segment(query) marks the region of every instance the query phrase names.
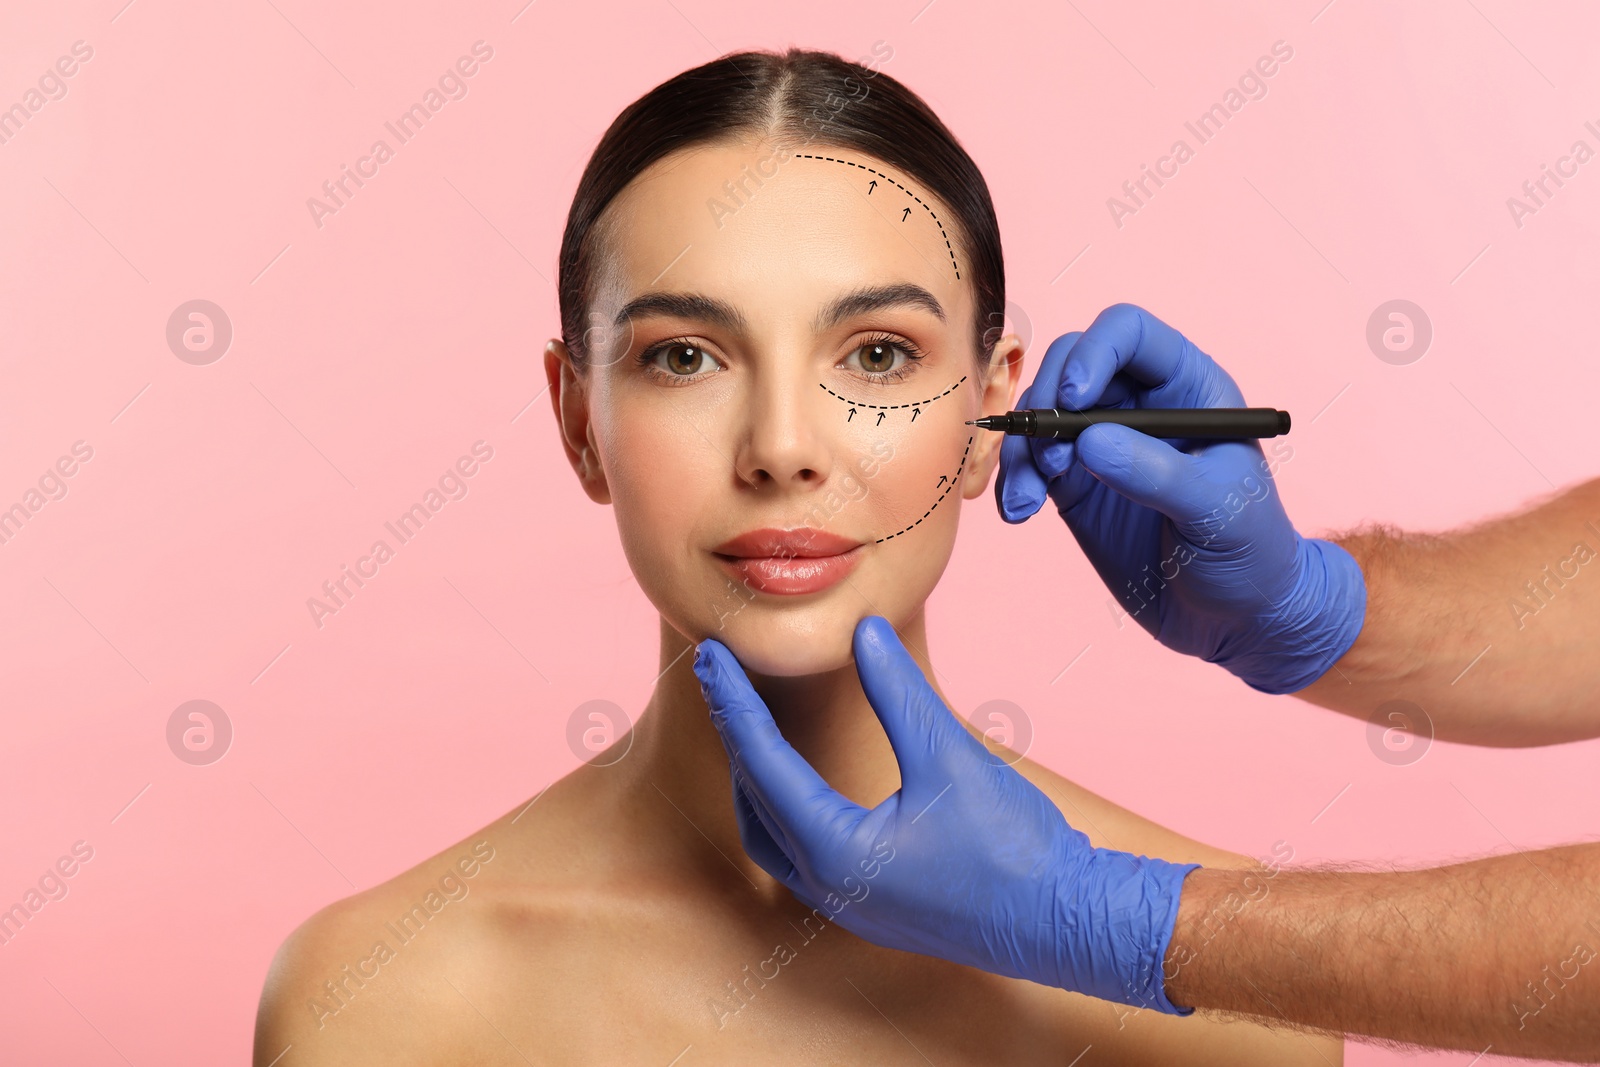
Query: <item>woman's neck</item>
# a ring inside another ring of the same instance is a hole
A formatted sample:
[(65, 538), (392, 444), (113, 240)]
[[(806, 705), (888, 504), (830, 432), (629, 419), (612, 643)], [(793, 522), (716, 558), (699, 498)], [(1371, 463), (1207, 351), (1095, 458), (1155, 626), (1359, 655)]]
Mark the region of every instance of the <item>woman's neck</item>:
[[(743, 852), (734, 815), (728, 755), (713, 725), (693, 667), (694, 646), (664, 620), (660, 624), (660, 675), (652, 695), (634, 728), (631, 744), (622, 762), (629, 765), (625, 776), (637, 795), (657, 796), (660, 817), (669, 821), (687, 819), (731, 862), (760, 886), (772, 883)], [(791, 677), (753, 676), (750, 682), (788, 742), (834, 788), (855, 803), (873, 807), (899, 788), (900, 778), (894, 753), (861, 686), (853, 661), (833, 672)], [(903, 644), (930, 678), (924, 615), (920, 612), (899, 631)]]

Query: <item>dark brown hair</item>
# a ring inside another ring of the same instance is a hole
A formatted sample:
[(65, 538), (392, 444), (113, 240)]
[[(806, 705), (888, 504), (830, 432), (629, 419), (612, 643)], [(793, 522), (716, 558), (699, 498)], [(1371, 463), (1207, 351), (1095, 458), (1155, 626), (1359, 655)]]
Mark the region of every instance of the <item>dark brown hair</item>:
[(602, 136), (581, 176), (566, 222), (559, 259), (558, 294), (563, 339), (580, 370), (588, 369), (586, 326), (594, 252), (591, 231), (612, 199), (653, 162), (677, 150), (698, 144), (754, 135), (782, 145), (824, 145), (858, 150), (893, 166), (918, 180), (952, 210), (962, 260), (960, 273), (975, 286), (975, 349), (980, 369), (986, 369), (1005, 319), (1004, 271), (998, 226), (986, 183), (973, 160), (924, 101), (895, 78), (827, 52), (790, 48), (786, 52), (750, 51), (727, 55), (664, 81), (622, 111)]

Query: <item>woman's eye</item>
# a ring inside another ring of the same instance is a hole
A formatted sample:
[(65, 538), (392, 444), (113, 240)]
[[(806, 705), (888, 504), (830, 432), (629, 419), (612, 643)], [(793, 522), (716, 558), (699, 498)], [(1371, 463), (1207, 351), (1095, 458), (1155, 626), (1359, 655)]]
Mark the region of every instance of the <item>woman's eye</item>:
[(664, 370), (667, 375), (673, 377), (692, 377), (700, 371), (708, 368), (711, 362), (709, 354), (701, 347), (689, 342), (673, 341), (658, 346), (644, 353), (640, 361), (653, 369)]
[[(664, 385), (688, 384), (719, 368), (715, 358), (702, 346), (688, 340), (671, 340), (656, 345), (642, 352), (636, 359), (646, 373)], [(915, 363), (924, 357), (911, 342), (891, 339), (873, 339), (860, 344), (847, 358), (847, 365), (851, 363), (860, 368), (857, 377), (870, 382), (881, 383), (900, 380), (916, 369)]]
[(885, 339), (865, 342), (852, 352), (850, 357), (868, 377), (890, 379), (902, 377), (912, 369), (911, 364), (920, 359), (920, 355), (910, 343)]

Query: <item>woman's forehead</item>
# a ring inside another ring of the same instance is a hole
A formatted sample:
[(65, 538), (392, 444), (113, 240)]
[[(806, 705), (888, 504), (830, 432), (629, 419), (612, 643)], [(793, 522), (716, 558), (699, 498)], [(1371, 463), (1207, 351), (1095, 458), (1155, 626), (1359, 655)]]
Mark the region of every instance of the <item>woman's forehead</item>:
[(683, 290), (715, 294), (753, 314), (773, 314), (780, 307), (808, 316), (842, 292), (892, 284), (917, 285), (937, 296), (954, 326), (971, 309), (962, 256), (947, 210), (923, 188), (881, 161), (858, 152), (815, 145), (784, 149), (769, 142), (718, 142), (676, 152), (646, 169), (607, 207), (601, 232), (594, 310), (613, 312), (645, 290)]

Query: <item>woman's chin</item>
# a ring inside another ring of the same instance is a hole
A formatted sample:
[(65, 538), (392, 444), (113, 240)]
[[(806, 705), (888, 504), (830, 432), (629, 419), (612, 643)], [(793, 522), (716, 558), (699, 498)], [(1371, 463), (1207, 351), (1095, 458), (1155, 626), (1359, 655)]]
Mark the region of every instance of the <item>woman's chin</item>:
[(748, 673), (774, 677), (791, 677), (826, 673), (848, 667), (853, 661), (853, 635), (858, 619), (872, 612), (850, 597), (850, 602), (800, 612), (766, 613), (752, 605), (735, 617), (723, 619), (721, 628), (705, 634), (727, 646)]
[(759, 646), (754, 651), (730, 648), (748, 674), (769, 677), (800, 677), (836, 671), (852, 664), (851, 642), (847, 639), (836, 648), (813, 646), (801, 649), (790, 646)]

